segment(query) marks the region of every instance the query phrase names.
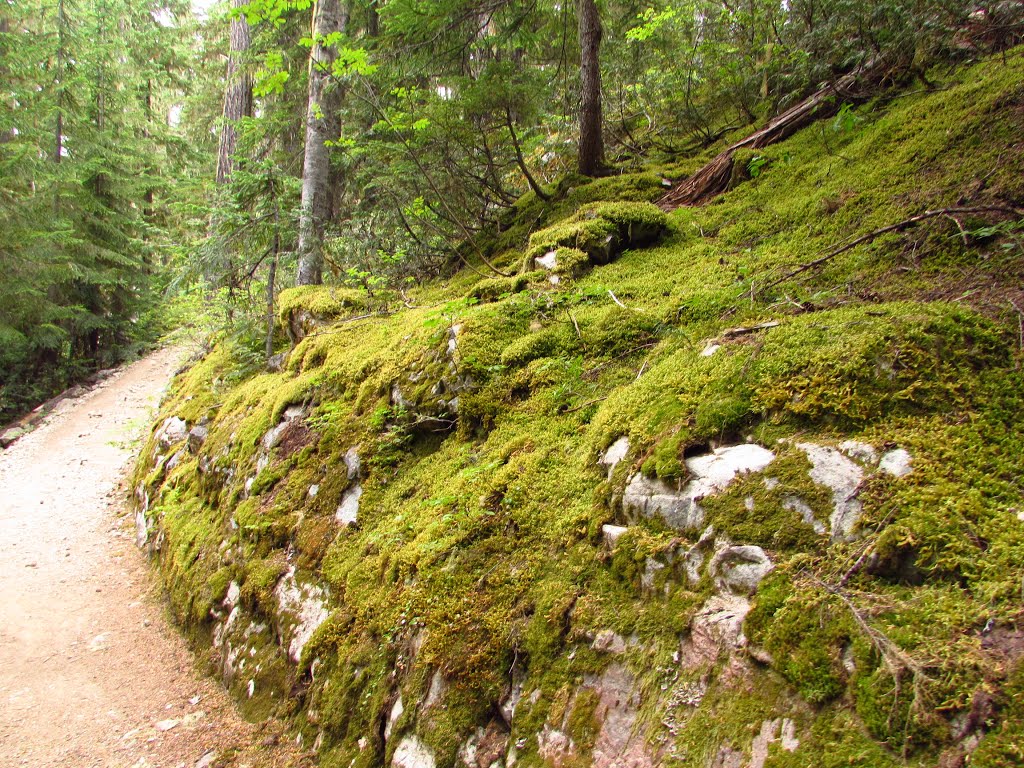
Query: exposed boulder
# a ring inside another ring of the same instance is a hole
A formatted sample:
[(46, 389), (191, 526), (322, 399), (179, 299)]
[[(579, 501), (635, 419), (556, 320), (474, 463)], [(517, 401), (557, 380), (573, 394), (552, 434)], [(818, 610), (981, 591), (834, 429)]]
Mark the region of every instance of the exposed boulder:
[(691, 668), (715, 663), (721, 654), (741, 648), (745, 641), (742, 630), (743, 622), (750, 609), (750, 604), (746, 597), (728, 594), (726, 595), (715, 595), (708, 599), (692, 618), (688, 637), (683, 641), (680, 651), (680, 660), (684, 667)]
[(208, 427), (204, 425), (197, 425), (188, 432), (188, 448), (190, 453), (197, 454), (208, 437), (209, 431)]
[(357, 483), (346, 490), (343, 494), (340, 502), (335, 514), (335, 518), (339, 525), (344, 526), (355, 526), (358, 522), (358, 516), (360, 500), (363, 492), (361, 484)]
[(509, 733), (507, 727), (499, 717), (491, 720), (485, 728), (478, 728), (467, 740), (460, 749), (457, 756), (458, 764), (467, 768), (496, 768), (504, 765), (504, 757), (508, 751)]
[(622, 436), (612, 443), (599, 458), (598, 462), (601, 467), (606, 470), (607, 476), (610, 478), (616, 466), (625, 458), (629, 451), (630, 443), (628, 436)]
[(433, 752), (415, 735), (406, 735), (398, 745), (392, 757), (391, 768), (435, 768), (436, 764)]
[(756, 444), (749, 443), (715, 449), (710, 453), (689, 458), (685, 463), (691, 479), (678, 489), (659, 479), (646, 477), (641, 472), (632, 476), (623, 494), (623, 506), (626, 513), (649, 518), (660, 516), (669, 526), (678, 530), (695, 530), (704, 524), (704, 512), (698, 503), (703, 498), (726, 489), (739, 473), (763, 470), (775, 459), (774, 453)]
[(715, 578), (716, 585), (720, 591), (741, 595), (750, 595), (755, 592), (760, 582), (773, 568), (771, 561), (761, 547), (749, 545), (742, 546), (727, 546), (718, 550), (713, 557), (710, 566)]
[(641, 698), (634, 677), (625, 666), (619, 663), (613, 663), (597, 678), (586, 681), (586, 685), (593, 688), (600, 698), (594, 714), (601, 724), (594, 745), (590, 765), (594, 768), (650, 768), (655, 764), (646, 749), (645, 740), (635, 732)]
[(812, 465), (810, 477), (816, 483), (832, 490), (833, 510), (830, 520), (830, 532), (833, 540), (846, 541), (854, 538), (854, 531), (861, 518), (863, 509), (857, 495), (864, 473), (862, 467), (836, 449), (812, 443), (798, 443), (797, 447), (805, 453)]
[(274, 593), (278, 601), (279, 631), (282, 646), (287, 648), (289, 658), (295, 663), (299, 662), (303, 649), (315, 631), (329, 616), (327, 589), (314, 583), (297, 580), (295, 568), (290, 568), (277, 584)]
[(182, 419), (174, 416), (170, 416), (162, 423), (155, 436), (156, 442), (160, 449), (165, 450), (185, 439), (188, 434), (188, 424)]
[(884, 454), (879, 461), (879, 468), (883, 471), (895, 477), (900, 478), (912, 473), (911, 458), (909, 452), (904, 449), (894, 449)]

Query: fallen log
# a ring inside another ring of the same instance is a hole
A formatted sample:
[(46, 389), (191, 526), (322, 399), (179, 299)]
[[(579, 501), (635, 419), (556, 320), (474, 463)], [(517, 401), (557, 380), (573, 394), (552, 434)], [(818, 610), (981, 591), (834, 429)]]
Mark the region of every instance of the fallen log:
[(781, 141), (816, 120), (832, 116), (838, 111), (843, 98), (852, 98), (851, 92), (854, 87), (867, 85), (877, 80), (879, 68), (871, 64), (823, 87), (796, 105), (774, 118), (767, 125), (727, 148), (696, 173), (678, 184), (657, 201), (657, 205), (666, 213), (679, 207), (699, 205), (726, 191), (732, 177), (734, 152), (743, 148), (759, 149)]

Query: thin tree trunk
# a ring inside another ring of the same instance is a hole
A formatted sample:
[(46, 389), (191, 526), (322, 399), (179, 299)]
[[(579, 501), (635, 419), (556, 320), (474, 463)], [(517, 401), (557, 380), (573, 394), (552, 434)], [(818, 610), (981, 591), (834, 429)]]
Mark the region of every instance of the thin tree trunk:
[(63, 154), (63, 135), (64, 127), (63, 123), (64, 99), (64, 91), (65, 85), (64, 80), (65, 36), (66, 18), (64, 4), (64, 0), (58, 0), (58, 42), (56, 76), (57, 80), (57, 109), (55, 133), (54, 162), (60, 164)]
[[(234, 157), (237, 147), (238, 130), (237, 123), (244, 117), (253, 116), (253, 99), (251, 78), (244, 69), (243, 60), (251, 44), (250, 32), (244, 14), (230, 22), (230, 38), (223, 112), (223, 124), (221, 129), (216, 176), (217, 184), (224, 184), (230, 179), (234, 166)], [(236, 10), (245, 6), (248, 0), (234, 0), (233, 5)]]
[(313, 44), (310, 55), (309, 84), (298, 240), (298, 264), (297, 285), (322, 284), (323, 275), (323, 236), (333, 208), (330, 174), (329, 152), (325, 142), (337, 138), (339, 131), (337, 90), (329, 88), (332, 68), (337, 54), (333, 47), (323, 45), (324, 38), (334, 32), (344, 32), (347, 20), (338, 0), (318, 0), (314, 8), (312, 27)]
[(604, 151), (602, 129), (601, 77), (599, 55), (602, 33), (601, 21), (595, 0), (578, 0), (578, 32), (581, 51), (581, 91), (582, 99), (580, 121), (580, 135), (578, 149), (578, 164), (580, 173), (589, 176), (599, 175), (604, 166)]

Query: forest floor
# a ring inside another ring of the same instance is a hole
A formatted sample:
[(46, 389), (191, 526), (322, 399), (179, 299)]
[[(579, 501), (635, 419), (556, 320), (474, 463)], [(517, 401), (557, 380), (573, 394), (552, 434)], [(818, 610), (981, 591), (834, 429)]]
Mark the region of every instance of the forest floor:
[(65, 401), (36, 429), (0, 455), (0, 755), (0, 768), (64, 766), (79, 768), (208, 768), (306, 765), (305, 758), (278, 730), (243, 722), (221, 686), (199, 672), (183, 637), (169, 623), (163, 596), (144, 557), (134, 546), (124, 478), (132, 455), (164, 389), (184, 355), (182, 348), (167, 348), (124, 368), (79, 399)]

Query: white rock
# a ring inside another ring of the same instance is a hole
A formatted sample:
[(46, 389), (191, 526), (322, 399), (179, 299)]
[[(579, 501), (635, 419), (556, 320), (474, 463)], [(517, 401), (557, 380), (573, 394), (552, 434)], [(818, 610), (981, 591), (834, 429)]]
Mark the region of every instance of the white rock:
[(167, 418), (162, 424), (156, 435), (157, 443), (165, 450), (175, 444), (185, 439), (188, 434), (188, 430), (187, 423), (182, 419), (173, 416)]
[(330, 616), (327, 604), (327, 590), (319, 585), (307, 583), (299, 584), (296, 580), (294, 567), (291, 567), (280, 580), (275, 588), (274, 593), (278, 601), (278, 608), (282, 616), (282, 646), (287, 641), (288, 654), (293, 662), (298, 663), (301, 657), (302, 651), (315, 631)]
[(361, 466), (361, 462), (357, 447), (353, 446), (344, 454), (343, 460), (346, 466), (348, 480), (353, 480), (357, 478), (360, 472)]
[(821, 535), (826, 532), (826, 528), (823, 522), (817, 519), (812, 508), (802, 500), (797, 497), (790, 496), (783, 499), (783, 507), (798, 512), (805, 523), (812, 526), (815, 532)]
[(609, 548), (614, 548), (617, 544), (620, 538), (628, 531), (628, 527), (608, 524), (603, 524), (602, 531), (604, 541)]
[(557, 268), (557, 251), (552, 250), (542, 256), (535, 258), (535, 264), (539, 267), (552, 271)]
[(209, 768), (214, 762), (217, 756), (217, 751), (211, 750), (207, 752), (195, 763), (194, 768)]
[(277, 446), (283, 437), (284, 433), (290, 425), (288, 420), (285, 420), (270, 429), (263, 437), (261, 443), (264, 450), (268, 452)]
[(255, 692), (255, 679), (250, 679), (247, 684), (247, 692), (248, 698), (252, 698)]
[(760, 582), (773, 568), (771, 561), (761, 547), (750, 545), (742, 546), (726, 546), (715, 553), (710, 566), (719, 590), (741, 595), (749, 595), (755, 592)]
[(626, 644), (625, 640), (622, 636), (610, 629), (606, 629), (599, 632), (592, 644), (592, 648), (597, 651), (613, 654), (620, 654), (625, 652), (626, 648)]
[(709, 357), (713, 355), (721, 348), (720, 344), (715, 343), (711, 342), (705, 347), (700, 354), (703, 357)]
[(233, 609), (238, 604), (240, 597), (240, 586), (237, 581), (232, 580), (229, 584), (223, 604), (227, 609)]
[(432, 677), (426, 698), (423, 703), (423, 708), (427, 709), (440, 703), (447, 691), (448, 685), (441, 671), (437, 670)]
[(356, 484), (348, 489), (343, 493), (341, 501), (335, 515), (336, 520), (340, 525), (345, 526), (355, 525), (358, 520), (359, 503), (362, 493), (362, 489), (361, 484)]
[(400, 742), (393, 755), (391, 764), (392, 768), (435, 768), (435, 759), (430, 749), (416, 735), (408, 735)]
[(149, 532), (149, 523), (146, 514), (146, 510), (141, 507), (135, 512), (135, 524), (136, 534), (135, 539), (137, 547), (141, 548), (145, 546), (148, 540)]
[(386, 742), (391, 736), (395, 725), (405, 710), (401, 693), (390, 710), (388, 720), (385, 726), (384, 737)]
[(686, 459), (686, 466), (694, 477), (694, 497), (699, 498), (723, 490), (734, 480), (738, 473), (761, 471), (774, 460), (775, 454), (759, 445), (749, 443), (715, 449), (712, 453)]
[(743, 444), (716, 449), (711, 453), (686, 459), (686, 464), (692, 479), (679, 491), (659, 479), (650, 479), (638, 473), (632, 477), (624, 492), (623, 503), (625, 510), (647, 517), (661, 516), (670, 526), (678, 530), (696, 529), (703, 525), (704, 513), (698, 503), (700, 499), (725, 489), (740, 473), (762, 470), (775, 459), (774, 453), (756, 444)]
[(546, 723), (542, 730), (537, 736), (540, 757), (556, 765), (564, 762), (565, 758), (575, 754), (575, 744), (569, 736), (559, 729), (553, 728)]
[(769, 756), (769, 746), (778, 742), (783, 750), (793, 752), (799, 745), (799, 741), (795, 735), (795, 724), (790, 718), (764, 720), (759, 733), (754, 739), (751, 746), (751, 756), (747, 768), (763, 768)]
[(286, 408), (283, 414), (283, 418), (287, 421), (291, 421), (296, 419), (303, 418), (307, 415), (308, 411), (307, 407), (304, 405), (298, 404), (300, 405), (293, 405)]
[(883, 471), (897, 478), (904, 477), (912, 472), (911, 459), (909, 452), (904, 449), (894, 449), (884, 454), (879, 463), (879, 468)]
[(670, 526), (678, 530), (683, 530), (699, 528), (704, 522), (704, 513), (688, 493), (688, 485), (681, 492), (661, 480), (648, 478), (641, 473), (637, 473), (630, 480), (624, 491), (623, 506), (626, 512), (650, 518), (660, 516)]
[(835, 449), (811, 443), (798, 443), (797, 447), (804, 451), (812, 465), (810, 477), (814, 482), (831, 489), (834, 507), (830, 520), (831, 536), (833, 540), (850, 540), (853, 536), (853, 531), (862, 514), (862, 505), (856, 497), (864, 473), (860, 466)]
[(622, 436), (612, 443), (604, 453), (599, 458), (599, 465), (605, 468), (607, 472), (607, 476), (610, 478), (615, 467), (619, 463), (624, 459), (628, 452), (630, 447), (630, 442), (628, 436)]
[(641, 585), (643, 589), (649, 591), (654, 589), (657, 574), (662, 570), (666, 568), (665, 564), (658, 561), (653, 558), (648, 557), (645, 562), (645, 567), (644, 572), (641, 577)]
[(180, 721), (176, 719), (165, 719), (155, 723), (156, 730), (162, 732), (167, 732), (177, 727), (180, 723)]
[(315, 498), (319, 491), (319, 484), (312, 484), (308, 490), (308, 496), (311, 498)]

